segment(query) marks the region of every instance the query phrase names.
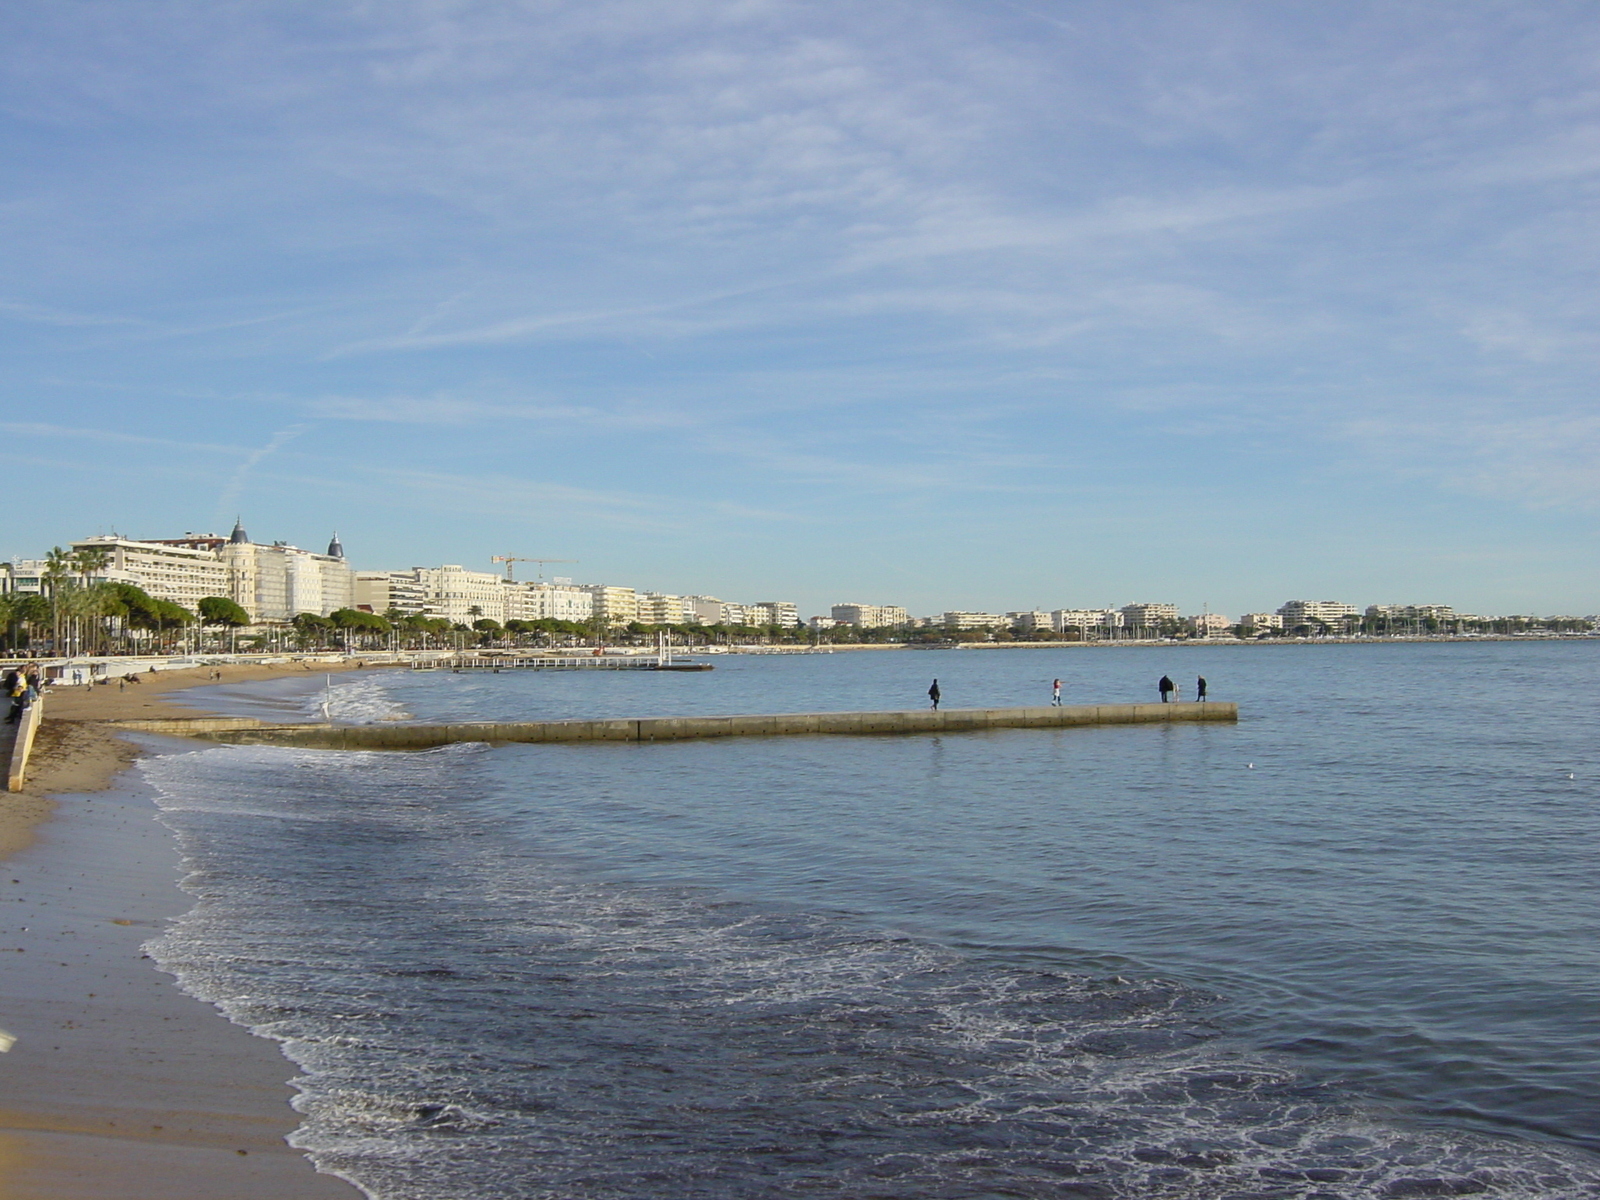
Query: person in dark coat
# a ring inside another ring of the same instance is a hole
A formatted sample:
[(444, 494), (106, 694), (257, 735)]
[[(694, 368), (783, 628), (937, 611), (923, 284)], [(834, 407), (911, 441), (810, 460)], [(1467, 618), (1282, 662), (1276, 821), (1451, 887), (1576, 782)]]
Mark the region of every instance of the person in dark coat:
[(1207, 685), (1207, 680), (1202, 676), (1197, 678), (1197, 701), (1202, 702), (1206, 701)]
[(0, 684), (4, 697), (10, 704), (5, 721), (8, 725), (19, 722), (25, 703), (26, 682), (22, 673), (16, 670), (8, 670)]
[(1158, 683), (1158, 687), (1162, 703), (1169, 702), (1171, 694), (1175, 689), (1175, 685), (1169, 677), (1163, 675)]
[(927, 692), (931, 702), (931, 708), (936, 711), (938, 708), (941, 697), (941, 692), (936, 677)]

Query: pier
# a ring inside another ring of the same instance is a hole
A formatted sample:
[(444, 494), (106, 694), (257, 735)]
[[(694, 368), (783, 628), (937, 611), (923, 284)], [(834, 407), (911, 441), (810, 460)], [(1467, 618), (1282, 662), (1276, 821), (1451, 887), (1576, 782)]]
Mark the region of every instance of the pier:
[(179, 719), (117, 722), (123, 728), (238, 744), (260, 744), (343, 750), (419, 750), (457, 743), (659, 742), (706, 738), (841, 735), (854, 736), (958, 733), (1003, 729), (1042, 729), (1080, 726), (1238, 721), (1237, 705), (1230, 702), (1175, 702), (1115, 705), (679, 717), (626, 718), (500, 723), (330, 725), (326, 724), (266, 725), (244, 719)]
[(615, 670), (692, 672), (713, 670), (712, 664), (673, 660), (670, 656), (586, 655), (467, 655), (412, 663), (412, 670), (480, 671), (497, 672), (505, 670)]
[(22, 713), (17, 725), (7, 727), (10, 733), (4, 761), (5, 779), (5, 790), (9, 792), (20, 792), (26, 784), (27, 767), (37, 731), (42, 721), (43, 703), (42, 698), (36, 697)]

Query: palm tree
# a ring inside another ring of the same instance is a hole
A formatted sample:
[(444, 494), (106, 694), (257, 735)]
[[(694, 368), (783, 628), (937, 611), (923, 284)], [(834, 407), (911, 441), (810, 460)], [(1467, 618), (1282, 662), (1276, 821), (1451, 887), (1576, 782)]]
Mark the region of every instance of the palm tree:
[(57, 654), (61, 654), (61, 605), (62, 593), (68, 585), (73, 573), (72, 554), (58, 546), (51, 548), (46, 557), (46, 565), (41, 577), (41, 585), (50, 602), (52, 632), (52, 651)]
[(91, 586), (91, 577), (108, 566), (112, 557), (111, 552), (103, 547), (85, 547), (76, 548), (71, 555), (72, 566), (79, 576), (84, 587)]

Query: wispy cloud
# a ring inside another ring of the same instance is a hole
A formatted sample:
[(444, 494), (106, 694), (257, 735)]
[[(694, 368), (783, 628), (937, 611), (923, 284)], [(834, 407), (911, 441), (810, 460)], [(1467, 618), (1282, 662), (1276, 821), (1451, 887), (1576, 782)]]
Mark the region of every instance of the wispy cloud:
[(1482, 414), (1440, 412), (1432, 420), (1367, 418), (1344, 426), (1339, 435), (1361, 447), (1369, 462), (1414, 477), (1432, 481), (1450, 490), (1533, 508), (1585, 512), (1600, 511), (1600, 415), (1529, 412), (1517, 418), (1485, 418)]
[(39, 304), (0, 299), (0, 315), (20, 321), (65, 327), (128, 326), (149, 326), (150, 322), (132, 317), (62, 310)]
[(147, 446), (202, 454), (249, 455), (257, 452), (245, 447), (195, 442), (110, 430), (67, 427), (35, 422), (0, 422), (0, 430), (15, 436), (48, 439), (86, 440), (135, 446)]
[[(1273, 487), (1352, 470), (1364, 485), (1340, 503), (1382, 505), (1384, 489), (1487, 498), (1535, 538), (1557, 536), (1542, 514), (1593, 510), (1599, 247), (1590, 195), (1600, 170), (1600, 25), (1580, 6), (1064, 6), (1037, 1), (889, 0), (876, 4), (614, 0), (192, 8), (62, 0), (9, 24), (0, 45), (0, 119), (9, 123), (13, 195), (0, 209), (6, 287), (0, 329), (14, 440), (70, 439), (214, 467), (203, 494), (225, 507), (256, 487), (292, 500), (319, 486), (383, 526), (392, 495), (410, 506), (405, 536), (459, 537), (466, 516), (573, 513), (606, 538), (694, 528), (696, 518), (901, 507), (909, 532), (928, 534), (937, 497), (964, 497), (1018, 531), (1117, 479), (1201, 478), (1232, 439), (1248, 439), (1252, 456), (1215, 484), (1219, 506), (1257, 512)], [(291, 442), (303, 422), (324, 422), (361, 451), (380, 445), (389, 477), (360, 462), (304, 484), (317, 448)], [(1131, 486), (1102, 504), (1130, 534), (1111, 559), (1168, 522), (1168, 507)], [(52, 480), (51, 511), (73, 511), (70, 483)], [(691, 551), (708, 564), (732, 552), (706, 538)], [(905, 562), (882, 562), (886, 580), (917, 573)], [(280, 433), (242, 448), (238, 429)]]
[(238, 467), (227, 485), (219, 496), (213, 514), (213, 525), (220, 527), (227, 518), (227, 514), (234, 508), (253, 470), (262, 462), (286, 444), (311, 429), (311, 424), (298, 424), (276, 432), (265, 445), (250, 453)]

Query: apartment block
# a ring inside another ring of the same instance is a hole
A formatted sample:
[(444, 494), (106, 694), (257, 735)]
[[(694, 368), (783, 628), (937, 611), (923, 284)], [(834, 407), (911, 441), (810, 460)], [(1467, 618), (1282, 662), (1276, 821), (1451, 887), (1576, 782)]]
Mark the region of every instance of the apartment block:
[(1203, 613), (1187, 618), (1186, 622), (1198, 637), (1222, 636), (1227, 634), (1232, 624), (1225, 615), (1214, 613)]
[(1334, 601), (1289, 600), (1276, 611), (1283, 619), (1283, 627), (1289, 630), (1302, 625), (1335, 624), (1347, 617), (1358, 615), (1358, 609), (1352, 605)]
[(685, 623), (713, 625), (722, 623), (723, 613), (723, 601), (713, 596), (699, 595), (687, 595), (682, 597)]
[(159, 542), (136, 541), (114, 534), (88, 538), (72, 543), (72, 550), (101, 550), (108, 555), (107, 566), (95, 576), (108, 581), (132, 583), (154, 598), (178, 604), (193, 612), (200, 600), (207, 597), (229, 597), (231, 593), (228, 567), (213, 550)]
[(831, 609), (831, 617), (836, 624), (847, 624), (862, 628), (878, 628), (903, 626), (908, 623), (908, 612), (904, 607), (889, 605), (874, 605), (854, 603), (834, 604)]
[(1276, 613), (1259, 612), (1243, 614), (1238, 621), (1239, 625), (1252, 631), (1279, 630), (1283, 629), (1283, 617)]
[(1045, 611), (1030, 610), (1009, 612), (1004, 615), (1008, 626), (1029, 633), (1040, 631), (1054, 632), (1054, 625), (1050, 613)]
[(800, 623), (797, 604), (791, 602), (769, 601), (747, 606), (747, 616), (752, 617), (752, 624), (788, 628), (797, 627)]
[(684, 597), (666, 594), (648, 592), (638, 594), (637, 605), (637, 620), (645, 624), (656, 625), (668, 624), (675, 625), (684, 623), (687, 608)]
[(945, 611), (942, 616), (942, 622), (947, 629), (956, 630), (969, 630), (1005, 628), (1009, 623), (1004, 615), (980, 612), (956, 611)]
[(638, 594), (631, 588), (609, 585), (582, 585), (582, 589), (591, 595), (593, 608), (592, 619), (598, 623), (609, 626), (624, 625), (639, 620)]
[(1175, 604), (1159, 603), (1138, 603), (1123, 606), (1120, 610), (1125, 620), (1126, 625), (1136, 627), (1154, 627), (1170, 622), (1176, 622), (1179, 618), (1178, 609)]
[(1063, 609), (1050, 612), (1051, 626), (1056, 633), (1064, 633), (1070, 630), (1078, 630), (1081, 636), (1087, 637), (1089, 630), (1121, 628), (1123, 621), (1123, 613), (1113, 609), (1069, 610)]
[(415, 571), (371, 571), (354, 573), (353, 607), (382, 615), (393, 612), (402, 617), (428, 614), (428, 593)]
[(1395, 620), (1455, 620), (1457, 615), (1451, 606), (1443, 605), (1370, 605), (1365, 611), (1365, 616)]

